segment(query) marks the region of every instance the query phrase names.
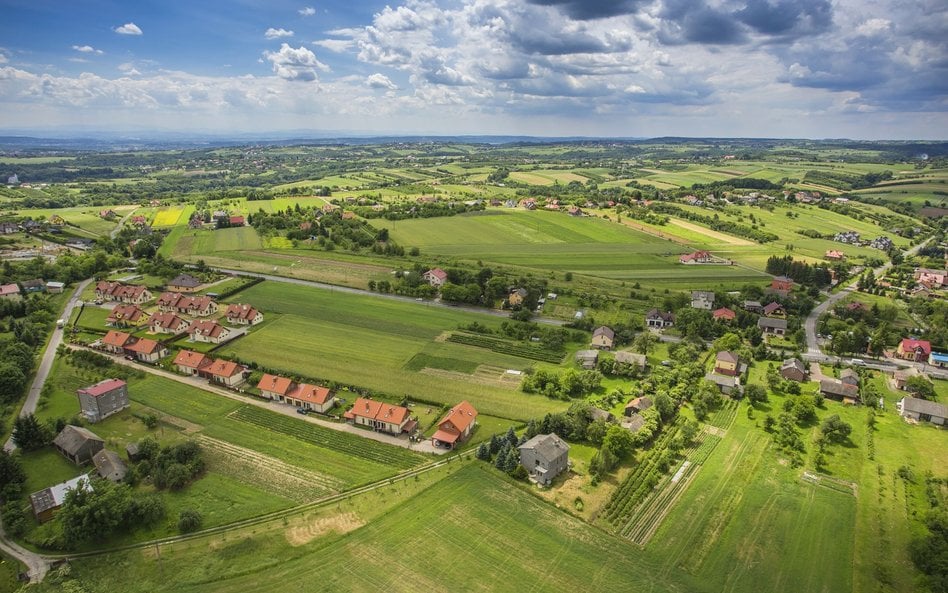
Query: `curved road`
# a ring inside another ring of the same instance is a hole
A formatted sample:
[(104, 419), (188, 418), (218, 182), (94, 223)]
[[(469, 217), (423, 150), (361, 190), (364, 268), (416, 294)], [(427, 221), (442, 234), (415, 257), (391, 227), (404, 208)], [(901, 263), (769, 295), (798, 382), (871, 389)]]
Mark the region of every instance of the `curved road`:
[[(20, 411), (19, 416), (24, 416), (35, 413), (40, 394), (51, 369), (56, 352), (64, 337), (65, 328), (56, 327), (54, 329), (35, 375), (26, 399)], [(68, 320), (74, 308), (78, 305), (80, 295), (92, 281), (91, 278), (80, 282), (73, 292), (60, 318)], [(4, 446), (4, 450), (11, 451), (17, 448), (10, 437)]]

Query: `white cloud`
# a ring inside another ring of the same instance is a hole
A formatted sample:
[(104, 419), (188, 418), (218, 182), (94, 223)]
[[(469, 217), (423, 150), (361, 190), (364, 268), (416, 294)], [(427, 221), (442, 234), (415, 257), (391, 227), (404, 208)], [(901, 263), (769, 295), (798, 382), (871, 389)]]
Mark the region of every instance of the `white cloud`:
[(118, 65), (118, 70), (122, 72), (128, 76), (140, 76), (141, 72), (135, 68), (135, 66), (131, 62), (127, 62)]
[(266, 30), (265, 35), (265, 39), (273, 39), (293, 37), (294, 33), (292, 30), (288, 30), (281, 28), (277, 29), (271, 27)]
[(339, 53), (345, 52), (353, 49), (356, 45), (355, 41), (350, 39), (346, 40), (329, 39), (313, 41), (311, 45), (319, 46), (334, 52)]
[(306, 17), (315, 15), (316, 11), (313, 7), (308, 6), (298, 10), (298, 13), (302, 16)]
[(312, 81), (317, 81), (316, 70), (328, 72), (329, 68), (317, 59), (316, 55), (310, 50), (304, 47), (294, 48), (284, 42), (278, 52), (265, 51), (262, 57), (271, 62), (274, 73), (279, 77), (285, 80)]
[(126, 35), (139, 36), (143, 34), (143, 30), (134, 23), (130, 22), (115, 28), (114, 31), (119, 34)]
[(7, 63), (9, 59), (8, 58), (3, 52), (0, 52), (0, 64), (2, 64)]
[(104, 52), (91, 46), (87, 45), (80, 46), (76, 45), (72, 45), (72, 49), (78, 52), (83, 53), (89, 54), (102, 55)]
[(380, 73), (374, 73), (365, 78), (365, 82), (366, 86), (376, 89), (398, 90), (398, 88), (388, 77)]

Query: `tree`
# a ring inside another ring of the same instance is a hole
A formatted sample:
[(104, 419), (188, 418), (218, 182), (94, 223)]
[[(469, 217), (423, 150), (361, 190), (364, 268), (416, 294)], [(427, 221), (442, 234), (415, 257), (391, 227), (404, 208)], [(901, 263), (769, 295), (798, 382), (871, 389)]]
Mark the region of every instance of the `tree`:
[(768, 398), (767, 391), (763, 386), (756, 384), (747, 384), (744, 389), (744, 394), (750, 403), (754, 404), (766, 402)]
[(512, 425), (505, 434), (505, 440), (512, 446), (516, 446), (518, 439), (513, 427)]
[(662, 422), (667, 422), (674, 417), (676, 410), (676, 405), (673, 399), (665, 392), (661, 391), (656, 394), (654, 398), (654, 404), (660, 415)]
[(478, 447), (475, 454), (477, 459), (484, 461), (489, 461), (491, 457), (490, 451), (488, 445), (485, 443), (481, 443)]
[(651, 331), (644, 331), (636, 336), (632, 343), (632, 349), (636, 352), (647, 355), (649, 354), (658, 341), (658, 339)]
[(49, 444), (52, 439), (49, 429), (43, 424), (32, 414), (27, 414), (29, 415), (17, 417), (14, 423), (12, 437), (17, 446), (26, 451), (31, 451), (39, 449)]
[(820, 429), (823, 436), (827, 441), (839, 443), (845, 441), (850, 435), (852, 430), (852, 426), (840, 418), (837, 413), (826, 418), (821, 424)]
[(17, 499), (22, 492), (27, 477), (19, 458), (12, 455), (5, 450), (0, 452), (0, 497), (4, 501), (9, 501)]
[(613, 456), (619, 460), (623, 459), (627, 455), (633, 450), (635, 444), (632, 433), (626, 429), (618, 425), (613, 424), (609, 426), (603, 439), (602, 449), (608, 449)]
[(681, 429), (681, 433), (682, 439), (684, 444), (690, 444), (697, 435), (699, 428), (698, 422), (693, 421), (689, 421), (684, 424)]
[(14, 400), (21, 395), (26, 383), (26, 376), (21, 368), (12, 363), (6, 362), (0, 365), (0, 393), (0, 397), (5, 401), (10, 401)]
[(514, 446), (510, 446), (507, 450), (502, 468), (506, 473), (511, 474), (520, 466), (520, 461), (519, 450)]
[(178, 522), (178, 529), (180, 533), (190, 533), (199, 530), (202, 525), (203, 519), (202, 515), (198, 511), (191, 509), (185, 509), (180, 512)]
[(905, 390), (911, 393), (918, 398), (929, 400), (934, 400), (936, 396), (933, 385), (927, 378), (921, 375), (915, 375), (907, 379), (905, 383)]
[(130, 504), (130, 487), (125, 484), (115, 484), (107, 480), (93, 479), (88, 487), (72, 489), (66, 492), (65, 500), (59, 514), (62, 523), (63, 535), (67, 541), (80, 542), (107, 537), (127, 521)]

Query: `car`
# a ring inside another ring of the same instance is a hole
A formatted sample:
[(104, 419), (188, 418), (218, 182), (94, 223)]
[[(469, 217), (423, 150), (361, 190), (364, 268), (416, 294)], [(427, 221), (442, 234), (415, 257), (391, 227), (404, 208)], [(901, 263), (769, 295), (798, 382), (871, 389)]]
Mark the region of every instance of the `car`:
[(855, 358), (851, 359), (850, 364), (854, 366), (865, 366), (866, 362), (862, 359), (858, 358)]
[(305, 408), (297, 408), (296, 411), (298, 414), (307, 415), (309, 411)]
[(126, 355), (123, 357), (127, 360), (132, 361), (136, 360), (134, 359), (136, 358), (132, 355)]

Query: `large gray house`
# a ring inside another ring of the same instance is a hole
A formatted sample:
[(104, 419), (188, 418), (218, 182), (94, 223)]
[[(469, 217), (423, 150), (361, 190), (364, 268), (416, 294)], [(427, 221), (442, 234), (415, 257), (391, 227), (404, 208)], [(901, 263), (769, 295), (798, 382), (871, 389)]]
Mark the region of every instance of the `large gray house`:
[(538, 435), (529, 440), (519, 447), (521, 465), (528, 470), (530, 477), (538, 483), (544, 485), (549, 485), (555, 477), (568, 468), (568, 455), (569, 445), (553, 433), (544, 435)]
[(917, 398), (911, 397), (904, 397), (897, 402), (897, 408), (901, 417), (919, 421), (927, 421), (937, 425), (944, 426), (948, 417), (948, 406)]
[(115, 413), (129, 407), (129, 401), (126, 382), (120, 379), (107, 379), (94, 385), (77, 390), (81, 413), (89, 422), (96, 423)]

